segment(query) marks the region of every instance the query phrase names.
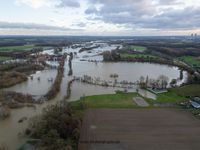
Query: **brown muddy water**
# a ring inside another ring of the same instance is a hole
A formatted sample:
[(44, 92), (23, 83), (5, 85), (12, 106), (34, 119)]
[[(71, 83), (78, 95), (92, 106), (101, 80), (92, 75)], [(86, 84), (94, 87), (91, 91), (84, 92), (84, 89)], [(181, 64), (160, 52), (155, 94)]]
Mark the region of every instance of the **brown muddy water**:
[[(96, 64), (92, 62), (82, 62), (77, 59), (73, 60), (73, 75), (77, 76), (88, 75), (95, 77), (99, 77), (104, 80), (111, 80), (110, 75), (111, 74), (116, 72), (119, 76), (118, 80), (126, 80), (134, 82), (138, 80), (142, 76), (151, 78), (156, 79), (160, 75), (164, 75), (168, 76), (170, 80), (179, 78), (180, 72), (177, 67), (171, 67), (166, 65), (162, 65), (145, 63), (105, 63), (101, 62)], [(65, 74), (61, 86), (61, 90), (55, 99), (37, 106), (34, 108), (26, 107), (18, 109), (12, 110), (10, 117), (0, 122), (0, 144), (4, 143), (3, 144), (7, 146), (9, 150), (14, 150), (21, 146), (27, 139), (26, 137), (22, 136), (24, 131), (28, 125), (28, 122), (30, 118), (37, 115), (41, 113), (42, 109), (63, 99), (66, 94), (67, 86), (68, 81), (73, 78), (67, 76), (68, 72), (68, 66), (66, 62), (65, 69)], [(6, 90), (14, 91), (18, 92), (27, 93), (38, 96), (42, 95), (46, 93), (50, 87), (52, 83), (48, 82), (48, 78), (55, 78), (57, 71), (55, 70), (44, 70), (33, 75), (33, 80), (30, 79), (26, 82), (17, 85), (7, 89)], [(79, 82), (74, 82), (72, 86), (72, 91), (70, 99), (67, 101), (73, 101), (77, 100), (84, 95), (93, 95), (114, 93), (117, 88), (103, 87), (81, 83)], [(140, 90), (140, 93), (144, 96), (155, 99), (156, 96), (146, 91)], [(27, 117), (29, 119), (21, 123), (17, 122), (23, 117)], [(187, 75), (184, 71), (184, 79), (186, 79)], [(40, 77), (41, 79), (39, 82), (36, 77)], [(136, 88), (130, 90), (135, 92)]]

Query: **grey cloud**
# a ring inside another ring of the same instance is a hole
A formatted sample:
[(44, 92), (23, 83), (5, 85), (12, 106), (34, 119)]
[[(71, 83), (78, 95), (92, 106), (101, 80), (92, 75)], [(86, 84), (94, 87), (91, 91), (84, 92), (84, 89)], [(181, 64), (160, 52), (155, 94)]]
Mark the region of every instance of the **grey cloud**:
[(79, 30), (77, 29), (73, 29), (62, 27), (52, 26), (40, 24), (28, 23), (17, 23), (5, 22), (1, 22), (0, 20), (0, 29), (31, 29), (46, 30), (51, 30), (64, 31), (68, 31)]
[(78, 27), (86, 27), (86, 23), (81, 22), (81, 23), (74, 24)]
[(176, 29), (183, 28), (181, 29), (195, 28), (199, 28), (200, 26), (200, 8), (186, 7), (188, 8), (186, 8), (182, 10), (173, 10), (164, 13), (160, 15), (155, 16), (152, 20), (147, 20), (146, 24), (144, 21), (143, 25), (144, 27), (149, 26), (153, 28), (161, 28)]
[(80, 23), (73, 23), (72, 26), (76, 28), (76, 27), (81, 28), (87, 27), (86, 26), (87, 24), (83, 22), (78, 22)]
[[(171, 0), (170, 2), (166, 0), (160, 0), (157, 4), (153, 3), (150, 3), (153, 1), (145, 0), (139, 0), (141, 1), (133, 0), (89, 0), (91, 5), (85, 12), (87, 15), (91, 15), (96, 17), (89, 17), (95, 20), (101, 20), (108, 23), (117, 24), (127, 25), (129, 26), (142, 28), (161, 29), (176, 29), (195, 28), (200, 27), (200, 8), (190, 7), (183, 9), (175, 9), (172, 7), (169, 9), (163, 9), (161, 14), (157, 11), (158, 9), (157, 8), (164, 5), (178, 4), (180, 2), (177, 0)], [(103, 5), (102, 6), (98, 11), (91, 7), (98, 3)]]
[(99, 12), (97, 10), (96, 7), (92, 6), (88, 8), (85, 10), (86, 15), (87, 14), (94, 14)]
[(57, 5), (55, 6), (61, 8), (67, 7), (71, 7), (78, 8), (80, 7), (80, 3), (78, 1), (74, 0), (60, 0), (60, 3)]
[(168, 5), (181, 4), (184, 2), (182, 0), (182, 2), (179, 0), (159, 0), (159, 5)]

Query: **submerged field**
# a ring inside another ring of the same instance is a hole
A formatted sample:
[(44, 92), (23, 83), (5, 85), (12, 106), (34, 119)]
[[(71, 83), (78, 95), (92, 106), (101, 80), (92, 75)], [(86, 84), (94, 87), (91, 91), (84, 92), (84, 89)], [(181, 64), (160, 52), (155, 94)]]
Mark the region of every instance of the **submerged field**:
[[(185, 87), (181, 89), (178, 88), (169, 90), (169, 92), (157, 95), (157, 99), (156, 100), (145, 98), (137, 93), (128, 93), (118, 92), (114, 94), (104, 94), (106, 93), (113, 93), (114, 89), (99, 87), (92, 85), (88, 85), (81, 83), (75, 83), (72, 87), (72, 98), (68, 101), (79, 99), (78, 101), (72, 102), (70, 103), (72, 107), (76, 111), (81, 114), (85, 113), (89, 109), (100, 109), (104, 108), (111, 109), (128, 109), (141, 108), (137, 102), (132, 99), (135, 97), (141, 97), (149, 104), (146, 109), (153, 109), (156, 107), (168, 107), (175, 108), (177, 103), (187, 100), (184, 96), (188, 96), (187, 91), (190, 95), (194, 95), (196, 96), (200, 89), (198, 86), (189, 87), (185, 89)], [(96, 54), (95, 50), (90, 53), (85, 52), (78, 54), (79, 48), (71, 48), (67, 47), (62, 50), (67, 53), (69, 52), (76, 53), (78, 57), (73, 57), (76, 59), (73, 63), (73, 75), (79, 77), (86, 75), (90, 75), (92, 77), (99, 77), (103, 80), (112, 82), (111, 74), (115, 73), (119, 75), (118, 80), (119, 82), (125, 80), (135, 82), (140, 79), (141, 76), (148, 77), (155, 80), (161, 75), (167, 75), (169, 78), (169, 82), (172, 79), (177, 79), (180, 75), (180, 71), (177, 67), (173, 67), (165, 65), (154, 64), (146, 63), (123, 63), (125, 62), (109, 63), (100, 62), (96, 63), (90, 62), (84, 61), (86, 62), (78, 61), (86, 55), (89, 59), (96, 60), (101, 60), (103, 56), (94, 57), (91, 55)], [(24, 93), (28, 93), (29, 92), (34, 95), (41, 95), (47, 92), (43, 91), (48, 90), (47, 86), (53, 84), (49, 80), (49, 78), (54, 78), (54, 71), (46, 71), (38, 73), (33, 76), (33, 79), (27, 80), (27, 82), (22, 84), (16, 85), (12, 90)], [(125, 53), (120, 53), (122, 57), (130, 57), (134, 59), (136, 58), (142, 60), (148, 60), (149, 63), (151, 59), (156, 60), (160, 57), (146, 51), (147, 47), (136, 45), (129, 45), (125, 51)], [(41, 111), (42, 108), (49, 104), (54, 104), (59, 101), (62, 100), (66, 93), (66, 88), (69, 77), (67, 77), (67, 72), (65, 72), (65, 76), (61, 85), (60, 91), (57, 96), (54, 100), (55, 102), (48, 103), (48, 102), (43, 105), (37, 107), (37, 112)], [(28, 118), (33, 115), (35, 115), (35, 110), (26, 108), (18, 110), (20, 115), (17, 116), (17, 113), (12, 113), (12, 117), (19, 121), (24, 115)], [(20, 51), (27, 50), (31, 49), (35, 47), (34, 45), (25, 45), (23, 46), (0, 47), (0, 52), (3, 51)], [(11, 128), (21, 131), (21, 126), (17, 124), (14, 124), (14, 127), (10, 127), (10, 121), (6, 126), (5, 131), (10, 131)], [(109, 47), (105, 46), (98, 54), (110, 47), (110, 49), (108, 50), (117, 49), (117, 46)], [(80, 97), (84, 95), (92, 95), (94, 96), (88, 96)], [(10, 134), (10, 137), (14, 137), (15, 135)], [(95, 94), (103, 94), (105, 95), (94, 95)], [(14, 68), (21, 72), (20, 69)], [(11, 138), (7, 138), (9, 142)], [(37, 79), (40, 77), (41, 81)], [(136, 91), (134, 89), (129, 91)], [(4, 59), (10, 59), (8, 58), (1, 58)], [(168, 103), (173, 105), (167, 105)], [(111, 92), (107, 92), (110, 90)]]

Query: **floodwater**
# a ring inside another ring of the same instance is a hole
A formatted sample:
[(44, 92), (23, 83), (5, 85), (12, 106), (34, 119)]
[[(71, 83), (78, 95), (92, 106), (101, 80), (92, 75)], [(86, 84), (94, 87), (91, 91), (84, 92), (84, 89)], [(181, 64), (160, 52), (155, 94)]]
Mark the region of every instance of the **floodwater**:
[[(161, 75), (169, 76), (168, 77), (170, 80), (179, 78), (180, 72), (177, 67), (172, 67), (165, 65), (154, 64), (144, 63), (107, 63), (99, 62), (97, 63), (84, 61), (80, 61), (84, 56), (88, 52), (83, 52), (83, 54), (78, 55), (73, 61), (73, 75), (78, 76), (89, 75), (93, 77), (99, 77), (104, 80), (113, 80), (110, 78), (110, 74), (117, 73), (119, 76), (118, 81), (126, 80), (130, 82), (136, 82), (141, 76), (148, 77), (153, 79), (157, 79)], [(2, 143), (6, 145), (9, 150), (13, 150), (17, 148), (25, 142), (27, 138), (22, 136), (22, 134), (28, 125), (28, 121), (32, 117), (37, 115), (41, 113), (42, 109), (63, 99), (66, 94), (67, 86), (68, 81), (73, 78), (67, 76), (68, 72), (68, 66), (66, 61), (65, 67), (65, 71), (62, 83), (61, 84), (61, 90), (58, 94), (56, 98), (48, 102), (38, 105), (34, 108), (27, 107), (16, 109), (11, 111), (11, 116), (5, 120), (0, 122), (0, 144)], [(52, 83), (47, 80), (50, 78), (55, 78), (57, 71), (55, 70), (45, 70), (40, 72), (33, 74), (33, 80), (30, 79), (26, 82), (17, 85), (7, 89), (6, 90), (14, 91), (19, 92), (26, 93), (39, 96), (43, 95), (47, 92), (50, 87)], [(120, 88), (104, 87), (86, 84), (87, 83), (74, 82), (72, 86), (72, 91), (70, 99), (67, 101), (73, 101), (78, 100), (81, 96), (91, 95), (106, 94), (113, 93)], [(139, 92), (144, 96), (155, 99), (156, 96), (147, 91), (141, 90)], [(17, 123), (22, 117), (27, 117), (28, 120), (22, 123)], [(106, 48), (98, 48), (99, 52), (109, 49), (106, 44)], [(75, 50), (71, 48), (63, 50), (69, 52)], [(187, 77), (186, 72), (184, 72), (184, 79)], [(137, 87), (134, 88), (129, 91), (135, 91)], [(40, 81), (36, 80), (40, 76)], [(116, 48), (114, 45), (111, 49)], [(103, 59), (99, 55), (98, 58)], [(49, 53), (46, 50), (45, 53)], [(87, 58), (94, 57), (91, 56)]]
[[(38, 71), (34, 74), (32, 75), (33, 79), (30, 78), (32, 77), (29, 77), (27, 82), (24, 82), (20, 84), (14, 86), (6, 89), (8, 91), (15, 91), (20, 93), (24, 93), (24, 94), (28, 93), (32, 95), (38, 96), (39, 95), (44, 95), (42, 94), (47, 93), (48, 90), (51, 86), (52, 84), (53, 83), (47, 80), (52, 78), (55, 79), (57, 72), (56, 68), (51, 70), (48, 70)], [(37, 79), (40, 78), (39, 80)]]

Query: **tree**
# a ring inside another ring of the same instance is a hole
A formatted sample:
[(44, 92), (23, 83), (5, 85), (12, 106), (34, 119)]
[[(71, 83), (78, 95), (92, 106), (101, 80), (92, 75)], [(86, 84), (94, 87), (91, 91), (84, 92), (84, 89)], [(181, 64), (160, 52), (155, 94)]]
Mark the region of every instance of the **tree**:
[(177, 80), (176, 79), (172, 79), (170, 83), (171, 88), (172, 87), (175, 87), (177, 83)]
[(108, 51), (103, 52), (103, 57), (104, 61), (116, 61), (120, 60), (121, 56), (120, 58), (120, 54), (119, 54), (114, 50), (110, 51), (112, 52)]
[(145, 79), (142, 75), (140, 78), (140, 82), (139, 83), (141, 88), (145, 88)]
[(183, 78), (183, 70), (180, 70), (180, 80), (184, 79)]
[(164, 75), (160, 75), (158, 78), (159, 83), (160, 81), (161, 87), (162, 89), (166, 89), (168, 84), (169, 78), (168, 77)]
[(69, 105), (62, 106), (61, 104), (57, 104), (57, 105), (48, 106), (43, 112), (41, 116), (38, 118), (33, 120), (29, 126), (32, 133), (33, 134), (31, 134), (33, 138), (41, 139), (41, 141), (39, 145), (38, 144), (39, 149), (53, 150), (55, 149), (62, 150), (67, 148), (67, 144), (69, 148), (70, 146), (74, 149), (76, 149), (78, 144), (78, 138), (79, 140), (81, 122), (80, 118), (75, 115)]
[(147, 75), (146, 79), (146, 83), (145, 84), (147, 85), (145, 85), (147, 89), (149, 81), (149, 77)]

